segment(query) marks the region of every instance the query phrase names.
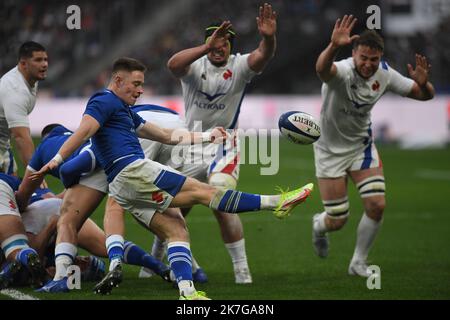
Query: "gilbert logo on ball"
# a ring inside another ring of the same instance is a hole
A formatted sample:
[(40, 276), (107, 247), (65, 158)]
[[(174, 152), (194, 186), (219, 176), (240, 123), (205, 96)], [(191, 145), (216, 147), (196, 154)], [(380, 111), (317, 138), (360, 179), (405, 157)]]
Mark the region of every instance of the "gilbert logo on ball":
[(278, 123), (281, 134), (289, 139), (293, 142), (299, 144), (310, 144), (318, 140), (320, 136), (321, 132), (320, 127), (318, 123), (314, 118), (314, 117), (307, 113), (299, 111), (290, 111), (281, 115)]

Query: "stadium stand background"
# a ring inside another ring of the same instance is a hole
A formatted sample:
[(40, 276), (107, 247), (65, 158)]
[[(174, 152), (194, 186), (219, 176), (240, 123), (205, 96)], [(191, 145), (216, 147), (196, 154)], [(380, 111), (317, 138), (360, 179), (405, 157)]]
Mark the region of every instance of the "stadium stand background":
[[(230, 19), (238, 34), (234, 52), (248, 52), (256, 48), (259, 42), (255, 19), (258, 5), (263, 2), (254, 0), (238, 1), (185, 0), (160, 1), (156, 0), (75, 1), (55, 0), (32, 1), (15, 0), (2, 0), (0, 4), (0, 35), (2, 42), (0, 49), (0, 74), (3, 74), (16, 64), (16, 52), (19, 45), (26, 40), (34, 40), (46, 46), (49, 53), (50, 63), (48, 79), (40, 84), (41, 93), (51, 97), (89, 96), (94, 91), (104, 86), (107, 80), (108, 68), (115, 57), (126, 55), (143, 60), (150, 69), (146, 82), (146, 95), (178, 95), (182, 92), (179, 82), (170, 75), (166, 67), (167, 61), (172, 54), (182, 49), (199, 44), (203, 41), (203, 27), (216, 18)], [(367, 17), (366, 8), (373, 4), (381, 6), (382, 26), (381, 34), (385, 37), (386, 45), (385, 57), (389, 64), (406, 74), (406, 62), (413, 62), (415, 51), (426, 55), (433, 64), (431, 79), (439, 93), (450, 93), (450, 1), (440, 0), (420, 1), (426, 8), (420, 8), (417, 0), (364, 1), (300, 0), (275, 0), (270, 2), (278, 13), (278, 49), (275, 57), (262, 76), (256, 78), (249, 88), (249, 92), (255, 94), (320, 94), (320, 83), (315, 74), (314, 65), (318, 55), (328, 42), (335, 19), (347, 13), (353, 13), (359, 20), (356, 33), (364, 28)], [(81, 30), (67, 30), (66, 25), (66, 7), (76, 3), (81, 9)], [(396, 19), (396, 15), (410, 18), (408, 32), (385, 31), (384, 25), (389, 17)], [(413, 18), (418, 16), (417, 10), (427, 11), (423, 15), (432, 22), (422, 28)], [(340, 53), (342, 57), (351, 53), (349, 48)]]

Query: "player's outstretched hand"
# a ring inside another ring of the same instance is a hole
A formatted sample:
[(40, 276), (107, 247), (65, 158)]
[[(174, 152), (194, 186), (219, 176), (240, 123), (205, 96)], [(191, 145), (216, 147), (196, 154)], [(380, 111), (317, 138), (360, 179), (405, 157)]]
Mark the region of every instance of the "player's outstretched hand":
[(331, 37), (331, 41), (334, 46), (337, 47), (345, 46), (351, 44), (355, 40), (359, 38), (359, 35), (354, 35), (350, 37), (350, 34), (357, 20), (353, 15), (347, 16), (346, 14), (341, 20), (340, 18), (336, 21), (333, 32)]
[(206, 43), (209, 49), (211, 50), (217, 47), (220, 47), (223, 43), (223, 42), (228, 40), (230, 36), (228, 32), (228, 31), (232, 26), (231, 22), (227, 20), (228, 21), (224, 21), (218, 29), (216, 29), (209, 39), (208, 39)]
[(59, 164), (56, 160), (52, 160), (49, 162), (40, 169), (40, 170), (30, 174), (29, 178), (34, 181), (43, 178), (47, 173), (56, 168), (60, 165)]
[(277, 26), (277, 16), (276, 12), (272, 10), (272, 6), (268, 3), (264, 3), (264, 5), (259, 7), (259, 16), (256, 18), (258, 30), (261, 36), (264, 37), (269, 37), (273, 36), (276, 32)]
[(428, 75), (431, 69), (431, 65), (429, 64), (428, 63), (426, 57), (418, 54), (416, 54), (416, 68), (414, 69), (411, 64), (407, 64), (409, 74), (412, 79), (421, 87), (425, 86), (428, 81)]
[(224, 143), (229, 136), (229, 135), (226, 130), (222, 127), (215, 127), (211, 132), (210, 138), (211, 140), (209, 141), (215, 144), (219, 144)]

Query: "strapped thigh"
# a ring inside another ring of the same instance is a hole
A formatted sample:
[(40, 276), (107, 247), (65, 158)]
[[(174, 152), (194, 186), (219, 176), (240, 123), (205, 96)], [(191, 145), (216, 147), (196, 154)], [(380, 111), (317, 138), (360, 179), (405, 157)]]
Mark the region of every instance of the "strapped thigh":
[(332, 219), (340, 219), (347, 218), (349, 214), (349, 206), (348, 195), (343, 198), (332, 200), (324, 200), (323, 203), (326, 213), (327, 211), (327, 216)]
[(380, 175), (375, 175), (377, 176), (372, 176), (365, 179), (356, 184), (356, 186), (362, 198), (364, 198), (381, 195), (384, 196), (385, 194), (385, 182), (384, 177)]

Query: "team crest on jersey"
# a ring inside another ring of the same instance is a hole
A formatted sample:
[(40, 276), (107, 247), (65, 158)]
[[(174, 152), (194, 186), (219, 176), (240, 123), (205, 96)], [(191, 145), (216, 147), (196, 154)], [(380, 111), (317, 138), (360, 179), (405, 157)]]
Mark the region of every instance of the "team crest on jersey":
[(152, 201), (156, 202), (157, 203), (162, 203), (164, 200), (164, 196), (162, 192), (153, 192), (152, 195)]
[(376, 80), (372, 85), (372, 90), (375, 91), (379, 91), (380, 87), (380, 83)]
[(232, 71), (229, 69), (228, 69), (223, 73), (223, 77), (226, 81), (227, 80), (232, 77)]

